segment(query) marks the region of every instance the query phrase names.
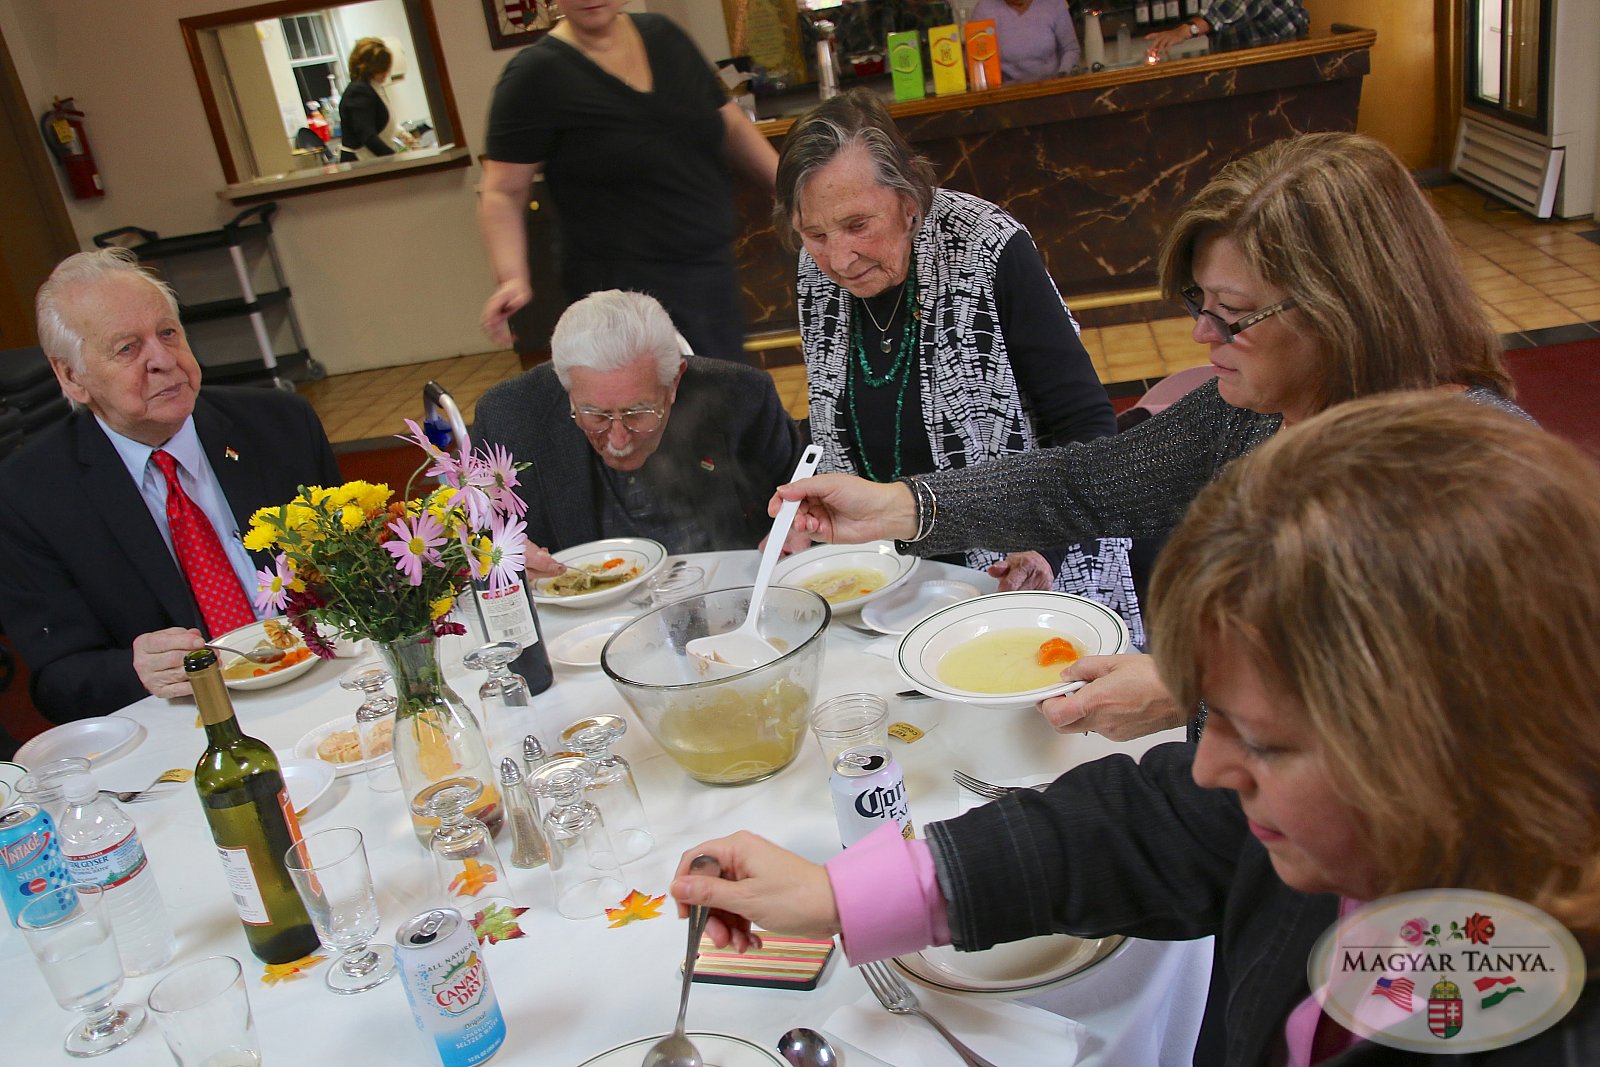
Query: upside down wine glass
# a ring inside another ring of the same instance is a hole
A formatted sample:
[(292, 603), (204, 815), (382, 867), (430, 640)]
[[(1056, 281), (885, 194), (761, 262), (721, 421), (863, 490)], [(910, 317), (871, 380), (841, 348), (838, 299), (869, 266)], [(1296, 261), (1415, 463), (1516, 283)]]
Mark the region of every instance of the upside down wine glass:
[(598, 715), (573, 723), (562, 732), (563, 741), (594, 764), (594, 777), (586, 790), (586, 797), (599, 809), (614, 846), (618, 866), (630, 863), (646, 855), (653, 846), (653, 839), (634, 777), (626, 760), (612, 752), (612, 747), (626, 733), (626, 723), (620, 716)]
[(490, 754), (497, 752), (497, 743), (511, 744), (518, 735), (518, 728), (527, 725), (519, 721), (517, 709), (531, 708), (531, 695), (525, 679), (510, 670), (510, 665), (522, 652), (521, 645), (512, 641), (503, 641), (481, 646), (463, 656), (463, 664), (470, 670), (487, 671), (489, 676), (480, 687), (478, 693), (483, 713), (483, 726)]
[(551, 851), (550, 866), (556, 887), (558, 912), (569, 919), (582, 919), (602, 914), (606, 907), (615, 905), (626, 891), (619, 874), (615, 850), (601, 813), (583, 794), (596, 775), (594, 764), (586, 758), (573, 756), (551, 759), (534, 770), (531, 781), (539, 796), (552, 805), (542, 821)]
[(515, 907), (507, 879), (507, 870), (485, 824), (465, 812), (484, 792), (484, 784), (469, 777), (455, 777), (434, 783), (417, 795), (413, 803), (413, 811), (439, 820), (430, 842), (440, 893), (449, 905), (457, 908), (470, 919), (476, 912), (493, 904)]

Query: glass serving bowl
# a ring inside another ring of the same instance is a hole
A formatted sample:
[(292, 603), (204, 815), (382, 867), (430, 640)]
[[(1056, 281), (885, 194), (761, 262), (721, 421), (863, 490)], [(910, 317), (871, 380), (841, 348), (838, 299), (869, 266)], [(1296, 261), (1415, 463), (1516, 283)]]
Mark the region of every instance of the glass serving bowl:
[(757, 623), (760, 633), (783, 652), (771, 664), (724, 676), (706, 676), (703, 663), (684, 648), (694, 638), (727, 633), (742, 624), (750, 606), (750, 586), (701, 593), (656, 608), (630, 621), (609, 639), (600, 655), (602, 668), (660, 746), (696, 780), (710, 785), (741, 785), (765, 779), (789, 764), (799, 752), (818, 685), (830, 608), (821, 596), (807, 590), (770, 586)]

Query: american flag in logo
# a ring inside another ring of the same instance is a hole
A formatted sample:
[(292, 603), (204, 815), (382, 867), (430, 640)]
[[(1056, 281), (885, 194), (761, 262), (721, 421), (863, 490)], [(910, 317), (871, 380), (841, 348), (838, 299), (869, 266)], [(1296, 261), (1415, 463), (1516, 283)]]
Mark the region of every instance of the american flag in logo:
[(1412, 1011), (1412, 994), (1415, 988), (1413, 981), (1408, 978), (1393, 980), (1386, 978), (1379, 978), (1369, 995), (1384, 996), (1406, 1012)]

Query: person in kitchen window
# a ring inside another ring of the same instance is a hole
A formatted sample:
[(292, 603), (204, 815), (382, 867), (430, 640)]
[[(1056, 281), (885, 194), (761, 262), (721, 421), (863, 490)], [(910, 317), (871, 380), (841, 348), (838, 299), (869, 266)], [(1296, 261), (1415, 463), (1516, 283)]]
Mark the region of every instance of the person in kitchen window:
[(381, 39), (367, 36), (357, 41), (347, 62), (352, 80), (343, 93), (340, 103), (341, 138), (341, 162), (378, 158), (396, 154), (390, 139), (396, 136), (409, 141), (409, 134), (397, 133), (391, 126), (391, 117), (383, 89), (393, 67), (393, 55)]
[(1174, 27), (1145, 35), (1151, 51), (1158, 56), (1165, 56), (1171, 47), (1194, 36), (1209, 35), (1212, 49), (1219, 51), (1277, 43), (1303, 36), (1309, 28), (1309, 16), (1301, 0), (1203, 0), (1201, 13)]
[(1003, 83), (1035, 81), (1073, 72), (1082, 57), (1075, 28), (1065, 0), (978, 0), (969, 20), (993, 19), (999, 50)]
[[(1600, 663), (1594, 620), (1600, 587), (1600, 468), (1577, 448), (1511, 414), (1444, 395), (1412, 392), (1353, 400), (1287, 430), (1235, 464), (1197, 498), (1157, 564), (1152, 601), (1154, 655), (1181, 706), (1211, 705), (1211, 723), (1197, 746), (1176, 742), (1152, 748), (1140, 762), (1116, 755), (1070, 769), (1042, 792), (1024, 788), (904, 840), (892, 821), (820, 866), (747, 832), (709, 842), (685, 852), (670, 890), (680, 905), (711, 905), (709, 938), (745, 951), (766, 931), (821, 938), (837, 934), (855, 965), (945, 943), (967, 952), (1050, 933), (1177, 940), (1214, 936), (1225, 984), (1207, 1003), (1207, 1024), (1226, 1018), (1226, 1050), (1195, 1062), (1233, 1067), (1419, 1065), (1439, 1062), (1432, 1050), (1405, 1052), (1364, 1041), (1324, 1014), (1306, 973), (1310, 948), (1337, 917), (1365, 902), (1420, 889), (1463, 888), (1503, 894), (1539, 908), (1571, 931), (1586, 955), (1588, 980), (1572, 1010), (1553, 1027), (1520, 1043), (1451, 1058), (1483, 1067), (1591, 1065), (1600, 1042), (1600, 785)], [(689, 875), (689, 860), (703, 852), (721, 861), (721, 879)]]
[[(820, 470), (854, 473), (875, 481), (961, 468), (1049, 443), (1087, 441), (1115, 432), (1115, 415), (1071, 318), (1026, 228), (1000, 208), (974, 196), (934, 187), (932, 167), (903, 139), (878, 94), (858, 89), (825, 101), (797, 120), (780, 153), (774, 226), (801, 245), (797, 301), (810, 396), (811, 433), (824, 452)], [(970, 552), (956, 560), (997, 575), (1003, 589), (1054, 588), (1091, 597), (1124, 615), (1138, 645), (1143, 641), (1125, 539), (1109, 539), (1041, 552)], [(790, 538), (792, 550), (810, 543), (802, 536)]]

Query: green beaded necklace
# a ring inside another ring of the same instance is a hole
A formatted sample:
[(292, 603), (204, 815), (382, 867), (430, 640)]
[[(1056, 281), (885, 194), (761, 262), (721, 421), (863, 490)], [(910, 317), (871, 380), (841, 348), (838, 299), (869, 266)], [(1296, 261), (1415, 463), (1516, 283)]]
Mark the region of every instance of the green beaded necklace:
[[(916, 327), (920, 319), (917, 297), (915, 259), (913, 255), (907, 271), (906, 290), (907, 309), (894, 360), (883, 376), (874, 375), (868, 360), (861, 322), (866, 310), (863, 299), (856, 297), (851, 332), (851, 362), (865, 387), (875, 389), (897, 386), (894, 427), (893, 470), (889, 482), (902, 477), (902, 423), (904, 399), (916, 362)], [(882, 482), (866, 457), (856, 403), (855, 378), (851, 365), (847, 364), (845, 380), (845, 405), (854, 432), (863, 472), (868, 480)]]

